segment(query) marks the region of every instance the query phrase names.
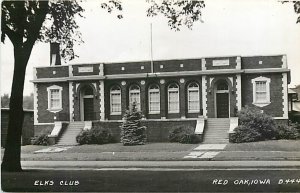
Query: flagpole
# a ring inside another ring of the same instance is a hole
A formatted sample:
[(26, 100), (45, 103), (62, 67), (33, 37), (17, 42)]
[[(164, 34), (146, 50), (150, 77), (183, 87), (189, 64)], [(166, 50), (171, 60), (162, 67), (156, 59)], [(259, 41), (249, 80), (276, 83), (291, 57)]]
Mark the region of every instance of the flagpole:
[(151, 61), (151, 73), (154, 73), (153, 58), (153, 52), (152, 37), (152, 23), (150, 23), (150, 47)]

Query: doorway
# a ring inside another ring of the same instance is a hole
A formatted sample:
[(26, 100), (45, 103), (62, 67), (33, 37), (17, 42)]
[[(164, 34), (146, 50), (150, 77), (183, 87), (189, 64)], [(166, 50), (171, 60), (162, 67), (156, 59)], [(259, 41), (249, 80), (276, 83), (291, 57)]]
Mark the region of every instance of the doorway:
[(217, 83), (216, 96), (215, 95), (216, 102), (216, 106), (215, 104), (216, 110), (216, 117), (219, 118), (228, 118), (229, 116), (229, 94), (228, 85), (226, 81), (224, 80), (221, 81)]
[(94, 120), (95, 116), (94, 118), (94, 93), (92, 88), (90, 87), (92, 86), (86, 86), (82, 89), (81, 96), (81, 120), (84, 121), (89, 121)]

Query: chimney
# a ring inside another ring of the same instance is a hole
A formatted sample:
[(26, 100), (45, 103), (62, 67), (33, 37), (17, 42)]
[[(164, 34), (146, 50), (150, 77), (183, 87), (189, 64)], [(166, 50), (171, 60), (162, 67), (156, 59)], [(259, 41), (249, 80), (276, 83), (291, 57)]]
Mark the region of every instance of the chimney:
[(60, 50), (59, 45), (61, 44), (57, 43), (50, 43), (50, 65), (52, 66), (57, 65), (61, 65)]

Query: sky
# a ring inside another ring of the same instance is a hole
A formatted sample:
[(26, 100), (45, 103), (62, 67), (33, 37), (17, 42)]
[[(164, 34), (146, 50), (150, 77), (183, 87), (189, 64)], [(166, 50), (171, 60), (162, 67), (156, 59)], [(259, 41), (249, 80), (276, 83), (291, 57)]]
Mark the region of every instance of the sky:
[[(166, 18), (159, 16), (151, 18), (146, 17), (146, 11), (149, 4), (144, 0), (137, 0), (123, 1), (123, 19), (117, 19), (117, 13), (108, 14), (105, 10), (100, 8), (100, 1), (91, 0), (82, 2), (85, 18), (79, 18), (77, 21), (85, 43), (75, 46), (75, 52), (79, 57), (65, 64), (100, 62), (110, 62), (150, 60), (151, 56), (150, 51), (150, 23), (152, 23), (153, 60), (166, 59), (195, 58), (218, 56), (250, 56), (287, 54), (288, 67), (291, 71), (291, 79), (290, 88), (300, 83), (300, 23), (296, 24), (297, 16), (291, 3), (283, 4), (274, 0), (245, 0), (241, 1), (231, 0), (210, 0), (205, 2), (206, 6), (202, 12), (202, 22), (195, 22), (192, 30), (182, 27), (180, 31), (175, 32), (168, 27)], [(25, 96), (33, 92), (32, 73), (33, 67), (50, 65), (49, 52), (49, 44), (38, 42), (34, 47), (27, 67), (24, 92)], [(0, 50), (1, 94), (10, 93), (13, 73), (13, 47), (7, 38), (5, 44), (1, 44)]]

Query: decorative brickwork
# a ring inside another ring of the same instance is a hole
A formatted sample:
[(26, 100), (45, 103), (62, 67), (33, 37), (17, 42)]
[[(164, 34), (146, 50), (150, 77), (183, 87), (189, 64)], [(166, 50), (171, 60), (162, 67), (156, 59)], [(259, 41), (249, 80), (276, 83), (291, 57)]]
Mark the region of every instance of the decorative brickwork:
[(283, 119), (288, 119), (288, 90), (287, 77), (287, 73), (283, 73), (282, 76), (282, 91), (283, 99), (282, 103), (283, 109)]

